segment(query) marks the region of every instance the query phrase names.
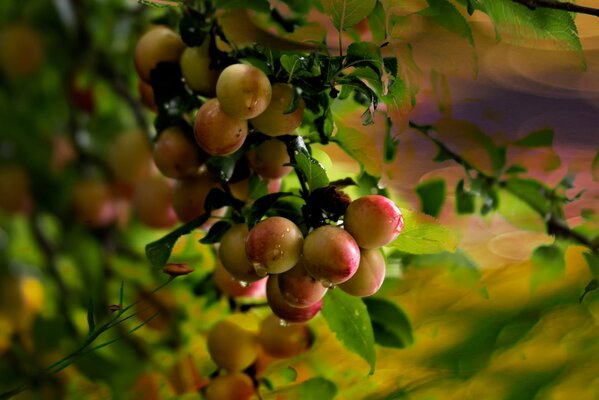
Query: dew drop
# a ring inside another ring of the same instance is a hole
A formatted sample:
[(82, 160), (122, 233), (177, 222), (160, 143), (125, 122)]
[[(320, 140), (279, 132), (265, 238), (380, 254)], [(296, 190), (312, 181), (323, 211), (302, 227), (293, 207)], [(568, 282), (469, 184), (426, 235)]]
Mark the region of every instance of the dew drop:
[(333, 288), (333, 283), (330, 281), (326, 279), (321, 279), (320, 282), (324, 287), (328, 289)]
[(287, 327), (291, 324), (289, 322), (283, 319), (280, 319), (279, 321), (279, 325), (283, 327)]
[(248, 282), (239, 280), (238, 282), (241, 287), (246, 288), (250, 286), (251, 284)]
[(253, 266), (255, 271), (258, 276), (263, 278), (263, 277), (267, 276), (268, 270), (265, 266), (259, 263), (253, 263)]

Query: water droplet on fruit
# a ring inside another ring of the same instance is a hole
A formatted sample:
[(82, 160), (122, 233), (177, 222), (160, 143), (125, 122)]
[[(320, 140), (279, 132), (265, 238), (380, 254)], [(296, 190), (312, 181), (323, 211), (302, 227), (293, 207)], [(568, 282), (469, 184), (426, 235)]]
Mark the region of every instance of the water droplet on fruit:
[(250, 286), (250, 283), (248, 282), (239, 280), (238, 282), (241, 287), (246, 288)]
[(330, 281), (326, 279), (321, 279), (320, 282), (324, 287), (329, 289), (333, 288), (333, 283)]
[(259, 263), (253, 263), (253, 266), (256, 273), (259, 277), (263, 277), (267, 276), (268, 270), (265, 266)]
[(291, 324), (289, 322), (283, 319), (280, 319), (279, 321), (279, 325), (283, 327), (287, 327)]
[(354, 314), (356, 317), (360, 315), (359, 314), (358, 310), (354, 310)]

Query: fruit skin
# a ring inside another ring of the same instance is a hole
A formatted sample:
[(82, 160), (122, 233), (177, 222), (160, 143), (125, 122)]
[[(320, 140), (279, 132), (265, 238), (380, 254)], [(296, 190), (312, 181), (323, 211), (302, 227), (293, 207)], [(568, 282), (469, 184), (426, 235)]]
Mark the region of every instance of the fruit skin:
[(270, 136), (277, 136), (292, 133), (301, 123), (303, 118), (305, 103), (301, 98), (297, 107), (292, 113), (284, 114), (293, 101), (295, 89), (290, 85), (283, 83), (274, 83), (272, 86), (272, 95), (271, 100), (267, 108), (259, 115), (250, 121), (255, 130)]
[(117, 217), (117, 207), (114, 195), (110, 186), (107, 182), (96, 180), (81, 180), (74, 184), (72, 201), (75, 214), (81, 222), (92, 227), (104, 227), (114, 223)]
[(265, 73), (256, 67), (244, 64), (233, 64), (223, 70), (217, 81), (216, 88), (216, 94), (219, 101), (224, 112), (234, 118), (246, 120), (256, 117), (266, 110), (271, 100), (272, 92), (272, 87)]
[(401, 212), (397, 206), (389, 199), (380, 195), (368, 195), (352, 201), (346, 211), (344, 218), (344, 227), (355, 239), (358, 244), (361, 248), (371, 249), (383, 246), (394, 240), (402, 230), (404, 225), (404, 220)]
[(211, 99), (201, 106), (196, 116), (194, 126), (194, 132), (197, 143), (207, 153), (214, 156), (224, 156), (232, 154), (240, 148), (244, 143), (248, 133), (247, 121), (232, 117), (224, 113), (218, 99)]
[(283, 296), (289, 305), (296, 307), (307, 307), (313, 305), (323, 298), (327, 290), (321, 283), (312, 277), (304, 267), (303, 259), (300, 258), (300, 262), (288, 271), (280, 274), (278, 280), (279, 284), (279, 288)]
[(165, 176), (176, 179), (182, 179), (198, 175), (200, 167), (204, 160), (201, 152), (194, 140), (185, 134), (180, 127), (174, 126), (166, 129), (160, 133), (153, 147), (153, 157), (156, 165), (160, 172)]
[(145, 133), (140, 129), (121, 132), (111, 144), (109, 152), (108, 161), (109, 165), (114, 173), (115, 179), (129, 189), (136, 185), (138, 181), (150, 176), (153, 165), (151, 144)]
[(384, 280), (386, 271), (385, 259), (379, 248), (375, 249), (361, 249), (360, 263), (357, 271), (349, 280), (339, 285), (339, 288), (350, 295), (361, 297), (366, 297), (375, 294), (380, 288)]
[(18, 22), (4, 27), (0, 33), (0, 70), (11, 79), (23, 78), (31, 75), (39, 70), (44, 60), (44, 47), (40, 35), (29, 24), (22, 22)]
[(138, 82), (138, 92), (141, 103), (150, 110), (157, 114), (158, 108), (156, 102), (155, 103), (154, 91), (151, 85), (147, 83), (140, 79)]
[(212, 179), (208, 173), (203, 173), (195, 177), (183, 180), (177, 181), (174, 188), (172, 204), (178, 219), (182, 222), (188, 222), (204, 213), (204, 207), (205, 201), (211, 189), (217, 187), (217, 183)]
[(216, 266), (214, 272), (214, 280), (217, 287), (224, 295), (235, 298), (239, 297), (258, 298), (264, 298), (266, 295), (266, 277), (250, 283), (246, 286), (242, 286), (239, 280), (235, 279), (224, 267), (221, 261), (217, 259)]
[(19, 213), (27, 213), (32, 207), (32, 201), (30, 191), (30, 185), (29, 176), (22, 166), (15, 164), (0, 166), (0, 209), (12, 214)]
[(309, 233), (304, 242), (303, 252), (305, 267), (310, 274), (326, 286), (340, 284), (350, 279), (354, 274), (358, 268), (360, 260), (360, 250), (354, 238), (346, 231), (339, 227), (327, 225), (317, 228)]
[(230, 372), (241, 371), (253, 364), (257, 357), (259, 343), (255, 334), (228, 320), (222, 320), (214, 325), (208, 334), (207, 341), (208, 351), (213, 361), (220, 367)]
[(303, 243), (303, 236), (299, 228), (291, 220), (281, 217), (270, 217), (256, 224), (250, 231), (246, 239), (245, 245), (246, 255), (256, 270), (259, 275), (282, 273), (292, 268), (299, 260)]
[(276, 316), (285, 321), (294, 323), (305, 322), (311, 319), (319, 312), (322, 307), (322, 299), (310, 306), (301, 308), (292, 306), (287, 303), (280, 290), (278, 280), (280, 275), (270, 275), (268, 278), (266, 288), (267, 301), (271, 309)]
[(280, 318), (273, 314), (271, 314), (265, 318), (261, 322), (258, 335), (259, 342), (265, 352), (272, 357), (281, 358), (290, 358), (308, 350), (313, 340), (312, 334), (307, 324), (300, 323), (284, 325), (280, 324)]
[(206, 388), (205, 395), (205, 400), (245, 400), (256, 399), (258, 398), (252, 380), (247, 374), (238, 372), (225, 375), (222, 375), (212, 379)]
[(182, 53), (179, 61), (180, 63), (182, 75), (187, 85), (193, 90), (205, 96), (214, 97), (216, 90), (216, 84), (220, 71), (212, 69), (210, 69), (209, 46), (209, 41), (205, 40), (200, 47), (187, 47)]
[(219, 250), (219, 256), (223, 266), (233, 277), (241, 281), (248, 282), (254, 282), (262, 278), (257, 275), (255, 270), (252, 264), (246, 255), (245, 246), (246, 239), (249, 232), (247, 224), (237, 224), (227, 230), (221, 239)]
[(290, 163), (290, 158), (285, 144), (279, 140), (273, 139), (269, 139), (252, 148), (247, 154), (247, 158), (251, 169), (264, 178), (273, 179), (277, 179), (289, 174), (292, 169), (292, 166), (284, 166)]
[(139, 181), (134, 190), (132, 205), (142, 223), (150, 227), (158, 229), (168, 228), (172, 226), (176, 223), (177, 217), (172, 205), (173, 197), (173, 191), (172, 184), (165, 178), (158, 176), (149, 176)]
[(134, 61), (136, 70), (140, 78), (146, 83), (150, 83), (151, 70), (155, 68), (159, 62), (179, 62), (180, 57), (186, 46), (178, 34), (166, 26), (158, 25), (145, 32), (138, 41), (135, 48)]

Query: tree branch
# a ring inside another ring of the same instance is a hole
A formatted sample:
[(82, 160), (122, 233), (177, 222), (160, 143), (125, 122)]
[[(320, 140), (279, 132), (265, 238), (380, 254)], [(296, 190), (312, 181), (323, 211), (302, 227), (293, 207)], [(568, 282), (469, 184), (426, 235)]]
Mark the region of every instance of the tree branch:
[(567, 2), (563, 2), (551, 0), (511, 0), (514, 2), (523, 5), (532, 10), (539, 8), (545, 8), (571, 12), (590, 15), (599, 17), (599, 9), (577, 5), (573, 3)]

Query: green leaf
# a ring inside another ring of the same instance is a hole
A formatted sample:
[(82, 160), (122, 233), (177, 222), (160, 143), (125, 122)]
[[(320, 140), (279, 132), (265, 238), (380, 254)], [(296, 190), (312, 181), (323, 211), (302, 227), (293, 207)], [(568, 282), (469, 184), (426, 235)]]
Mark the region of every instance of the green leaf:
[(146, 245), (145, 252), (152, 266), (156, 268), (161, 268), (166, 264), (174, 246), (179, 237), (189, 233), (203, 225), (210, 217), (210, 213), (205, 213), (174, 230), (158, 240)]
[(386, 299), (373, 297), (369, 297), (363, 299), (369, 313), (373, 328), (376, 343), (385, 347), (403, 348), (412, 345), (414, 340), (413, 337), (411, 324), (407, 315), (397, 304)]
[(389, 117), (387, 117), (386, 120), (385, 138), (384, 147), (384, 159), (385, 163), (391, 163), (395, 158), (397, 154), (398, 148), (400, 141), (398, 136), (394, 136), (392, 132), (393, 123)]
[(599, 150), (598, 150), (592, 162), (591, 171), (592, 178), (594, 182), (599, 182)]
[(95, 329), (95, 323), (94, 310), (93, 301), (94, 300), (90, 299), (88, 305), (87, 313), (88, 333), (89, 334), (93, 333)]
[(519, 229), (534, 231), (544, 231), (546, 228), (545, 222), (542, 215), (541, 215), (525, 201), (516, 195), (505, 190), (498, 190), (499, 204), (497, 210), (500, 215), (508, 222)]
[(206, 212), (210, 212), (217, 209), (227, 206), (232, 206), (236, 208), (240, 207), (244, 204), (239, 200), (232, 197), (232, 196), (221, 189), (214, 188), (211, 189), (206, 198), (204, 208)]
[(232, 154), (224, 157), (216, 156), (209, 157), (206, 162), (207, 169), (212, 173), (212, 175), (224, 182), (228, 182), (232, 177), (237, 163), (245, 153), (245, 149), (242, 148)]
[(454, 253), (446, 252), (442, 252), (434, 254), (424, 254), (412, 256), (409, 260), (409, 266), (419, 268), (441, 268), (447, 271), (452, 278), (457, 282), (468, 287), (473, 287), (479, 283), (481, 276), (480, 267), (469, 257), (463, 252), (458, 249)]
[(407, 214), (404, 216), (406, 224), (403, 230), (395, 240), (387, 245), (391, 247), (410, 254), (433, 254), (446, 251), (454, 252), (457, 248), (458, 240), (453, 231), (446, 227), (441, 225), (427, 222), (421, 223), (415, 223), (411, 221), (415, 216)]
[(250, 229), (276, 204), (279, 199), (293, 195), (292, 193), (286, 192), (278, 192), (276, 193), (269, 194), (260, 198), (254, 202), (249, 210), (247, 217), (247, 224)]
[(475, 210), (475, 197), (476, 197), (473, 193), (465, 191), (464, 185), (464, 181), (462, 178), (458, 183), (456, 187), (455, 196), (456, 206), (456, 210), (458, 214), (472, 214)]
[(298, 385), (297, 388), (299, 394), (298, 398), (301, 399), (333, 400), (337, 394), (338, 389), (335, 383), (327, 379), (321, 377), (317, 377), (305, 381)]
[(566, 265), (563, 251), (558, 246), (554, 244), (552, 245), (545, 245), (537, 247), (533, 253), (531, 258), (532, 268), (533, 269), (531, 281), (531, 287), (534, 289), (540, 284), (560, 278), (565, 273)]
[(583, 303), (582, 302), (586, 296), (587, 295), (591, 292), (596, 290), (599, 289), (599, 281), (595, 278), (594, 278), (588, 283), (579, 299), (579, 303)]
[(336, 143), (350, 156), (358, 162), (366, 171), (369, 175), (376, 176), (381, 176), (382, 173), (383, 157), (373, 136), (366, 131), (357, 129), (346, 123), (341, 120), (336, 121), (338, 129), (337, 133), (333, 138)]
[(295, 164), (307, 183), (310, 190), (311, 191), (328, 185), (329, 181), (326, 171), (321, 163), (313, 158), (299, 153), (295, 155)]
[(361, 299), (347, 294), (340, 290), (329, 290), (323, 301), (322, 313), (331, 331), (334, 332), (338, 340), (349, 350), (357, 354), (369, 363), (370, 367), (370, 374), (374, 373), (376, 360), (376, 355), (374, 345), (374, 335), (367, 308)]
[(511, 166), (505, 170), (505, 173), (508, 174), (514, 175), (527, 172), (527, 168), (521, 165), (516, 164)]
[(375, 72), (380, 81), (382, 74), (382, 66), (383, 61), (381, 53), (380, 47), (370, 42), (354, 42), (348, 46), (347, 52), (344, 65), (346, 67), (366, 67)]
[(386, 18), (384, 6), (382, 5), (381, 1), (377, 1), (373, 11), (369, 14), (368, 19), (369, 27), (372, 34), (373, 40), (377, 42), (381, 42), (386, 39), (387, 35), (386, 26)]
[(504, 188), (510, 193), (524, 201), (529, 206), (543, 217), (550, 211), (551, 202), (547, 199), (546, 195), (549, 189), (544, 185), (542, 183), (532, 179), (509, 178), (505, 183)]
[(206, 235), (199, 240), (200, 243), (205, 244), (219, 243), (222, 237), (231, 226), (230, 222), (224, 221), (218, 221), (211, 227)]
[(592, 253), (587, 252), (583, 253), (584, 256), (590, 271), (593, 277), (598, 278), (599, 278), (599, 257), (596, 253)]
[(419, 14), (432, 19), (435, 23), (456, 34), (468, 40), (473, 47), (474, 45), (474, 41), (471, 29), (467, 21), (452, 3), (446, 0), (427, 0), (429, 7), (419, 12)]
[(353, 26), (369, 15), (373, 10), (376, 5), (376, 0), (320, 0), (324, 11), (331, 19), (334, 25), (339, 32)]
[(446, 189), (445, 179), (437, 179), (433, 179), (422, 182), (416, 187), (416, 191), (420, 199), (422, 211), (426, 214), (430, 215), (434, 217), (438, 217), (445, 201)]
[(526, 147), (551, 147), (553, 142), (554, 132), (551, 128), (545, 128), (530, 133), (524, 137), (517, 140), (512, 143), (517, 146)]

